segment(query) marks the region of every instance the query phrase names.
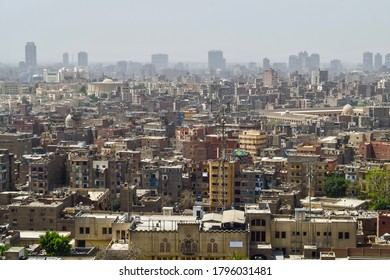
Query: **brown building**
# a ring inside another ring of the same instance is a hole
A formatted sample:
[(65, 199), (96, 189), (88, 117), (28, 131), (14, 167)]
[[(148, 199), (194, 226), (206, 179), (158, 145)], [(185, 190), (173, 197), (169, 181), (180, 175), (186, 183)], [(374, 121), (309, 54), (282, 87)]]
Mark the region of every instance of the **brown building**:
[(370, 142), (363, 142), (359, 143), (359, 153), (364, 159), (369, 160), (374, 160), (372, 159), (381, 160), (390, 160), (390, 142), (381, 142), (374, 141)]
[(160, 151), (162, 151), (169, 146), (168, 145), (169, 142), (167, 137), (159, 136), (146, 136), (141, 138), (141, 146), (143, 147), (156, 148)]
[(30, 162), (29, 167), (29, 188), (35, 192), (44, 194), (48, 193), (58, 187), (65, 184), (66, 180), (65, 167), (65, 156), (52, 154), (47, 157), (42, 157), (38, 160)]
[(37, 230), (42, 231), (49, 230), (64, 231), (71, 230), (72, 226), (67, 225), (67, 222), (62, 220), (62, 211), (67, 207), (73, 206), (74, 200), (74, 194), (59, 191), (54, 195), (46, 196), (42, 196), (35, 199), (27, 196), (23, 197), (15, 197), (12, 204), (8, 205), (9, 213), (9, 219), (10, 229), (19, 230)]
[(14, 187), (15, 182), (14, 161), (14, 157), (12, 153), (11, 155), (7, 149), (0, 149), (0, 192), (12, 190)]
[(382, 211), (378, 211), (377, 222), (377, 237), (380, 237), (386, 234), (390, 234), (390, 211), (380, 210)]
[(15, 154), (17, 158), (20, 158), (22, 155), (27, 154), (31, 154), (33, 145), (32, 142), (32, 134), (26, 133), (4, 133), (0, 134), (0, 149), (6, 149), (8, 150), (10, 154)]
[(182, 143), (183, 147), (182, 152), (184, 158), (190, 159), (197, 162), (206, 161), (212, 158), (212, 154), (213, 154), (212, 144), (209, 142), (194, 140), (190, 141), (183, 141)]

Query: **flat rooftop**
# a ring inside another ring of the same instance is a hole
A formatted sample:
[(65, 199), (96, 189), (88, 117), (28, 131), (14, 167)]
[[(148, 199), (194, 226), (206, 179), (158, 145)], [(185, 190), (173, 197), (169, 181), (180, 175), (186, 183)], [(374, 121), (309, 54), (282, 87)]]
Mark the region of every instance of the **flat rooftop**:
[(153, 215), (149, 216), (136, 216), (140, 218), (140, 223), (136, 223), (135, 231), (147, 231), (151, 230), (162, 231), (177, 231), (179, 223), (195, 223), (199, 222), (195, 216), (184, 216), (174, 215), (170, 216), (158, 215)]

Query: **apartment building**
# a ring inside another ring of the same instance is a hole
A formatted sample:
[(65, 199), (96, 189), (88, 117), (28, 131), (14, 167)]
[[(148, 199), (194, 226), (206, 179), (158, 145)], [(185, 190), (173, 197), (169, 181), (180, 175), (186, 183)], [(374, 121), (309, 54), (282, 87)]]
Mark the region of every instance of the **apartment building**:
[(209, 162), (209, 197), (210, 209), (213, 211), (217, 209), (223, 209), (232, 207), (234, 204), (234, 191), (235, 179), (238, 174), (239, 168), (239, 162), (236, 160), (227, 160), (217, 159)]
[(248, 152), (253, 156), (260, 156), (261, 150), (267, 147), (267, 136), (266, 132), (262, 131), (254, 130), (242, 130), (244, 131), (240, 131), (239, 138), (239, 145), (240, 149), (242, 149)]
[(29, 189), (37, 193), (45, 194), (52, 190), (65, 184), (66, 173), (65, 164), (65, 156), (52, 154), (46, 157), (39, 157), (38, 156), (39, 160), (29, 162)]

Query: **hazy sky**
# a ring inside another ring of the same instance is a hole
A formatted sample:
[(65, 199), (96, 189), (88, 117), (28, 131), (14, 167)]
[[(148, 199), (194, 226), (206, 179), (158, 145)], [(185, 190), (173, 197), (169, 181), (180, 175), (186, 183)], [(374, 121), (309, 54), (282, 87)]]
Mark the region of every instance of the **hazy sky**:
[(379, 52), (383, 54), (390, 53), (390, 0), (373, 0), (369, 1), (355, 0), (235, 0), (137, 0), (66, 0), (62, 1), (50, 0), (0, 0), (0, 28), (1, 32), (0, 51), (0, 62), (15, 63), (24, 60), (24, 46), (27, 41), (34, 41), (37, 47), (38, 63), (61, 62), (63, 52), (67, 52), (77, 60), (78, 51), (88, 51), (90, 62), (127, 60), (149, 62), (151, 53), (168, 53), (170, 61), (206, 62), (208, 49), (222, 49), (227, 62), (261, 62), (264, 57), (269, 57), (271, 62), (287, 62), (289, 54), (296, 54), (302, 50), (321, 54), (321, 63), (337, 57), (344, 62), (360, 62), (364, 51)]

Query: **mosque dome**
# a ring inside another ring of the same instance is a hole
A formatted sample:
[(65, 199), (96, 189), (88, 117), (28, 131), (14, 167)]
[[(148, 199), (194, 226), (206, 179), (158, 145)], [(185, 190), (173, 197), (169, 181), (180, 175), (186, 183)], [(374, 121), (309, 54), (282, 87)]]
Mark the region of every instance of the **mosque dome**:
[(349, 104), (348, 104), (344, 106), (342, 110), (342, 114), (341, 115), (349, 116), (353, 116), (354, 114), (353, 107)]
[(102, 83), (112, 83), (113, 81), (114, 80), (110, 79), (107, 78), (103, 80)]

